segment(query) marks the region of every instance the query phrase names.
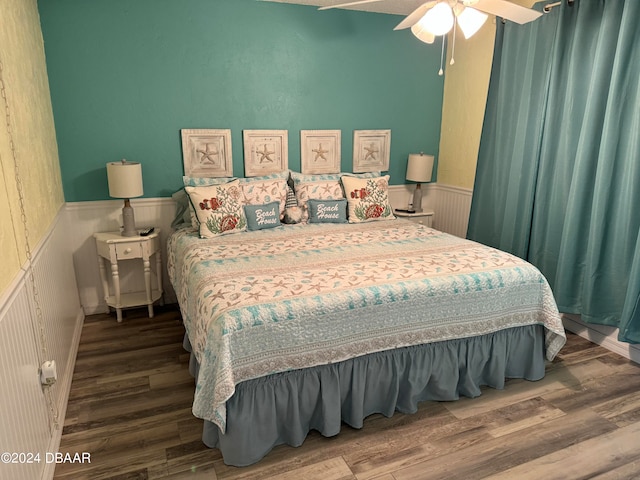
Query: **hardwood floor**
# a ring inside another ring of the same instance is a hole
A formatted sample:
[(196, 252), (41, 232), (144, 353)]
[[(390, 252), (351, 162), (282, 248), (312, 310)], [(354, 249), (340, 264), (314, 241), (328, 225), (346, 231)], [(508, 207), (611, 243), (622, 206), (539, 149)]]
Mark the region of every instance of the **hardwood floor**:
[(114, 315), (87, 316), (82, 334), (59, 452), (90, 453), (91, 463), (58, 464), (54, 479), (66, 479), (240, 479), (325, 480), (368, 479), (389, 480), (446, 479), (640, 479), (640, 366), (572, 334), (556, 360), (548, 365), (546, 378), (537, 382), (510, 380), (504, 390), (484, 389), (481, 397), (445, 403), (426, 402), (415, 415), (396, 414), (390, 419), (376, 414), (366, 420), (364, 428), (357, 430), (344, 426), (338, 437), (326, 438), (312, 431), (301, 448), (277, 447), (258, 464), (243, 468), (225, 466), (218, 451), (206, 448), (200, 441), (202, 422), (191, 415), (193, 380), (187, 371), (188, 356), (181, 346), (184, 332), (176, 306), (157, 307), (156, 318), (147, 319), (146, 308), (126, 311), (123, 323), (117, 324)]

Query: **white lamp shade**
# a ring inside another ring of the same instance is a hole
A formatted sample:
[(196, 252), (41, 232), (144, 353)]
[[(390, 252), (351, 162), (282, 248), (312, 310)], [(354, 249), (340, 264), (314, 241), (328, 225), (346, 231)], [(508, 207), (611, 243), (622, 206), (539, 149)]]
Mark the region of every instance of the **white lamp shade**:
[(417, 23), (410, 28), (414, 36), (423, 42), (429, 44), (433, 44), (435, 40), (435, 35), (434, 35), (423, 28), (420, 24), (421, 23)]
[(110, 197), (127, 199), (142, 196), (143, 194), (142, 167), (140, 163), (134, 162), (128, 162), (124, 160), (121, 162), (111, 162), (107, 164), (107, 171), (109, 190)]
[(422, 153), (418, 154), (410, 154), (409, 157), (407, 167), (406, 179), (411, 181), (424, 183), (431, 181), (432, 177), (434, 159), (434, 155), (428, 155)]
[(466, 6), (457, 16), (457, 22), (464, 35), (465, 39), (469, 39), (473, 35), (480, 29), (487, 19), (488, 15), (475, 9)]
[(452, 29), (454, 22), (454, 17), (452, 9), (447, 2), (438, 2), (433, 8), (429, 9), (425, 15), (418, 22), (424, 30), (425, 30), (436, 36), (444, 35)]

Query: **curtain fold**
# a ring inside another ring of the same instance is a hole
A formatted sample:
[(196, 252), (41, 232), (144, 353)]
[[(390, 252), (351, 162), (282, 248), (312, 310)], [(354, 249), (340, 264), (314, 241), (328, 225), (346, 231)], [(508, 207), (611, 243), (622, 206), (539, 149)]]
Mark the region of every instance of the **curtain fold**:
[[(640, 343), (640, 27), (640, 2), (616, 0), (578, 0), (571, 6), (564, 4), (530, 25), (499, 25), (486, 116), (481, 140), (468, 237), (513, 253), (535, 264), (549, 280), (561, 312), (581, 314), (584, 321), (618, 327), (620, 341)], [(524, 106), (517, 99), (516, 89), (521, 96), (537, 99), (537, 104)], [(512, 51), (512, 45), (521, 45), (524, 38), (528, 43), (527, 50)], [(523, 72), (534, 70), (533, 81), (522, 81)]]
[[(489, 91), (481, 139), (468, 231), (472, 238), (525, 258), (527, 254), (534, 201), (544, 115), (547, 101), (552, 49), (555, 42), (555, 31), (558, 17), (546, 15), (533, 22), (522, 26), (498, 22)], [(512, 66), (523, 57), (527, 58), (527, 63), (519, 62), (517, 69)]]

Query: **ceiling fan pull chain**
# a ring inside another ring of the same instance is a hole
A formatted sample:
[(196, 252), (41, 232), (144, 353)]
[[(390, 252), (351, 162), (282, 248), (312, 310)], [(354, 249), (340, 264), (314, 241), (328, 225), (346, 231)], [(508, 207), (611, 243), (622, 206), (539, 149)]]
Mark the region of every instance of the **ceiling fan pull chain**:
[(454, 65), (455, 63), (454, 57), (455, 51), (457, 23), (457, 16), (454, 16), (453, 36), (452, 49), (452, 53), (450, 63), (450, 65)]
[(442, 45), (441, 60), (441, 64), (440, 69), (438, 73), (439, 76), (442, 76), (443, 74), (444, 54), (445, 48), (445, 35), (442, 35)]

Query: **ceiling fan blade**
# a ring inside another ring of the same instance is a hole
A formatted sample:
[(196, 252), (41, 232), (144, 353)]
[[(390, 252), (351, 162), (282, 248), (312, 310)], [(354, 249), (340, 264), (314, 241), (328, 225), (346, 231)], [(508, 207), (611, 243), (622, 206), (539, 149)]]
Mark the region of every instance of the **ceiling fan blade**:
[(319, 7), (318, 10), (324, 10), (340, 8), (357, 5), (377, 2), (382, 0), (356, 0), (358, 1), (353, 1), (334, 5)]
[(416, 24), (426, 13), (429, 9), (433, 7), (438, 1), (430, 1), (420, 6), (410, 14), (399, 24), (393, 30), (399, 30), (409, 28)]
[(542, 12), (521, 6), (505, 0), (476, 0), (478, 1), (463, 2), (467, 5), (471, 6), (477, 10), (504, 18), (519, 24), (524, 24), (535, 20), (541, 16)]

